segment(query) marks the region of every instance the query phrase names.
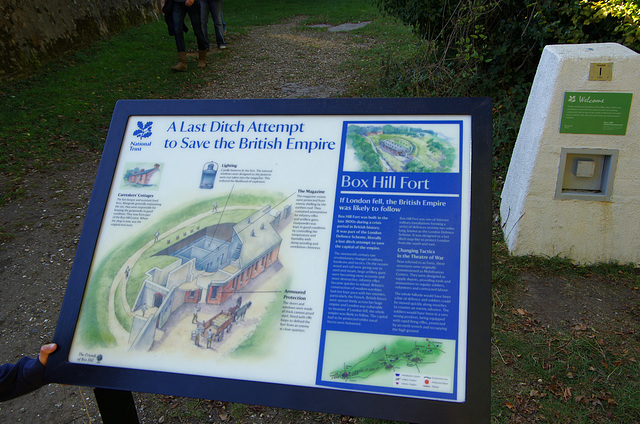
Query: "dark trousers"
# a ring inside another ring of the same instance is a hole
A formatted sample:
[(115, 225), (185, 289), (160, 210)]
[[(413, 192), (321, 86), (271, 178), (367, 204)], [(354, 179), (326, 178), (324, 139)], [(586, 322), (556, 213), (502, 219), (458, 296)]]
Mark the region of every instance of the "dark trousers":
[(196, 37), (199, 50), (205, 50), (207, 49), (205, 37), (202, 31), (200, 13), (200, 4), (198, 0), (196, 0), (191, 6), (187, 7), (184, 2), (180, 2), (174, 1), (173, 7), (172, 11), (176, 45), (178, 52), (186, 52), (186, 47), (184, 37), (183, 26), (184, 18), (188, 13), (194, 33)]

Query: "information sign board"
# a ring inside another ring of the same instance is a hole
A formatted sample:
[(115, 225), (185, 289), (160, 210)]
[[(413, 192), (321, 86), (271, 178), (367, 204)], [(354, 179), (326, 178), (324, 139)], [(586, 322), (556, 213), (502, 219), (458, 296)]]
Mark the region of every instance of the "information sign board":
[(144, 391), (420, 422), (437, 417), (456, 417), (456, 423), (488, 422), (490, 273), (490, 101), (486, 99), (337, 99), (333, 100), (248, 100), (120, 101), (116, 106), (55, 337), (60, 349), (47, 366), (47, 378), (55, 382), (137, 391)]
[(625, 135), (628, 122), (632, 98), (632, 93), (596, 92), (565, 92), (560, 131), (562, 133), (585, 134), (616, 135)]

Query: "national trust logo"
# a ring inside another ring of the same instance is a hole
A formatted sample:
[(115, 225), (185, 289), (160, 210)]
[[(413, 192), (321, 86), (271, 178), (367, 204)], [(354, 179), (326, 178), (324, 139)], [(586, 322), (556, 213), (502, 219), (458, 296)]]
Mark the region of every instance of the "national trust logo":
[(153, 122), (151, 121), (144, 123), (141, 121), (137, 121), (137, 129), (132, 134), (140, 140), (136, 141), (130, 141), (130, 151), (135, 152), (139, 152), (143, 150), (143, 148), (151, 146), (151, 140), (143, 140), (151, 137), (152, 133), (152, 128)]
[(153, 122), (150, 121), (143, 124), (142, 120), (137, 122), (138, 129), (136, 129), (133, 133), (133, 135), (137, 137), (141, 140), (150, 137), (152, 134), (152, 128)]

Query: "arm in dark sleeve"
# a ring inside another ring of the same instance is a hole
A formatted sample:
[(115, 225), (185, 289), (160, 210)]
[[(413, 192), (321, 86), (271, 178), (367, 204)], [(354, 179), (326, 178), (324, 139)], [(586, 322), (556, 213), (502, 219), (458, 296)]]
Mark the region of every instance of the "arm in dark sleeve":
[(0, 366), (0, 401), (5, 401), (22, 395), (37, 389), (44, 385), (43, 380), (44, 371), (45, 367), (41, 364), (39, 360), (27, 357), (23, 357), (15, 364), (7, 364)]

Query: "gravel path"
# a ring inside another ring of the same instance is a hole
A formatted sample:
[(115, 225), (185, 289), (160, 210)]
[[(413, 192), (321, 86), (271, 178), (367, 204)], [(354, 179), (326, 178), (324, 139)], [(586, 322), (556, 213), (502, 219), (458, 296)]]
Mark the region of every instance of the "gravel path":
[(222, 69), (217, 69), (220, 65), (216, 58), (221, 52), (215, 49), (209, 56), (209, 66), (213, 67), (216, 78), (199, 94), (199, 98), (226, 99), (259, 98), (322, 98), (346, 96), (357, 86), (360, 79), (356, 69), (345, 65), (358, 51), (367, 50), (374, 41), (347, 31), (332, 31), (332, 27), (322, 26), (306, 26), (302, 24), (304, 17), (297, 17), (285, 23), (253, 29), (248, 35), (232, 41), (224, 54), (231, 54), (229, 60), (223, 60), (224, 65)]

